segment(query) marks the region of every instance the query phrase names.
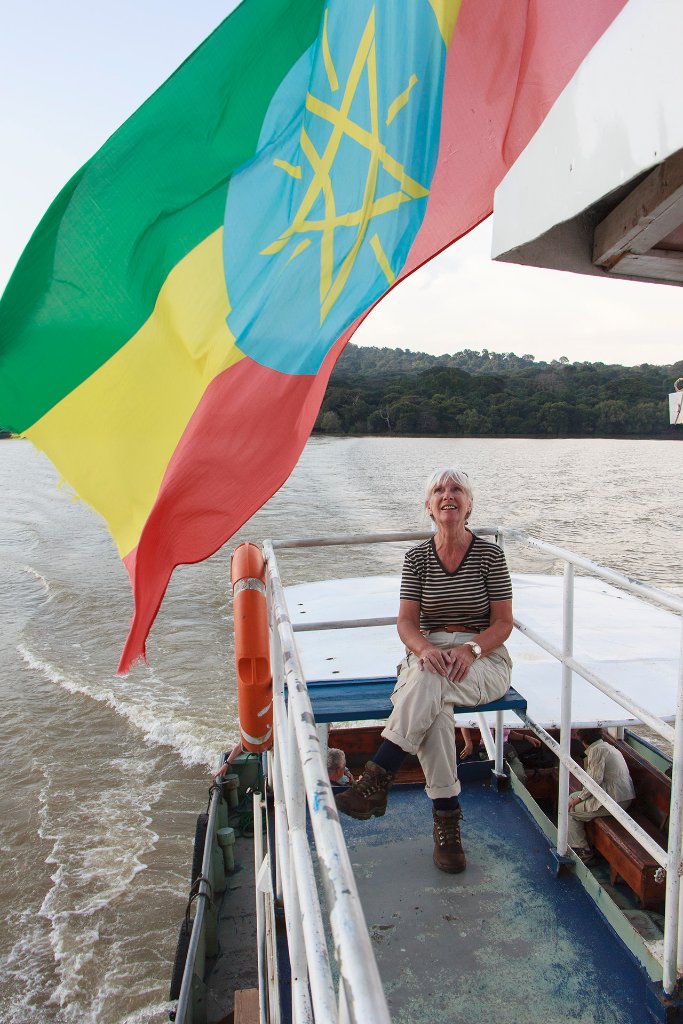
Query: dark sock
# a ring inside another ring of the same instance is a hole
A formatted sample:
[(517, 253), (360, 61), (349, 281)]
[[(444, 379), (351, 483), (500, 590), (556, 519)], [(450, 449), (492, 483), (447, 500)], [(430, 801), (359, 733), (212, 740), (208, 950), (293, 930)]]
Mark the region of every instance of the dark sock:
[(386, 771), (394, 774), (400, 767), (404, 759), (407, 755), (399, 746), (385, 739), (371, 760)]
[(458, 809), (460, 806), (459, 801), (457, 796), (454, 796), (446, 798), (438, 798), (433, 801), (434, 809), (438, 811), (448, 811)]

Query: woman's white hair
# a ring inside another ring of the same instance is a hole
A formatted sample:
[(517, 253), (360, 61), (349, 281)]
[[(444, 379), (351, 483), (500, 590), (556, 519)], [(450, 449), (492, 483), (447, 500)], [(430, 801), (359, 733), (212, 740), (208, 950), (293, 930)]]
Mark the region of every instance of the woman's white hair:
[(470, 504), (470, 511), (467, 517), (468, 520), (473, 507), (474, 500), (472, 489), (467, 473), (457, 467), (447, 466), (442, 466), (434, 470), (427, 479), (425, 485), (425, 502), (428, 503), (437, 487), (451, 481), (462, 487), (468, 497)]

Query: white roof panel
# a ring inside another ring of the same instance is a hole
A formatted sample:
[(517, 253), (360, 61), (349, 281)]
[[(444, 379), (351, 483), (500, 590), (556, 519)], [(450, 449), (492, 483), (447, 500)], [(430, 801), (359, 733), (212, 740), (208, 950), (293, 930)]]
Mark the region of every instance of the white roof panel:
[[(597, 579), (583, 576), (575, 578), (574, 656), (602, 678), (661, 718), (672, 718), (675, 713), (681, 619)], [(404, 651), (394, 625), (296, 633), (297, 641), (307, 679), (340, 683), (348, 679), (393, 677)], [(324, 581), (285, 588), (292, 622), (315, 623), (395, 616), (398, 608), (399, 576)], [(530, 717), (546, 727), (560, 726), (561, 664), (515, 629), (507, 644), (514, 663), (512, 684), (527, 700)], [(544, 637), (552, 646), (561, 647), (562, 617), (562, 578), (530, 574), (513, 574), (515, 619)], [(575, 724), (631, 724), (635, 720), (613, 701), (575, 674), (573, 689), (573, 720)], [(505, 722), (517, 724), (518, 718), (509, 711)]]

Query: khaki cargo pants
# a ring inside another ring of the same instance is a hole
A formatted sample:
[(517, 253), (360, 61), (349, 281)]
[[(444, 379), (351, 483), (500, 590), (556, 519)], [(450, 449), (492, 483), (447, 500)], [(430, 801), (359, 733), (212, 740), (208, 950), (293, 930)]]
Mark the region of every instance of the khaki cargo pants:
[[(405, 751), (418, 757), (426, 779), (426, 792), (430, 799), (445, 798), (459, 794), (461, 787), (457, 775), (454, 729), (454, 706), (475, 707), (498, 699), (506, 693), (510, 685), (512, 661), (505, 647), (501, 646), (489, 654), (475, 661), (462, 681), (455, 683), (431, 671), (419, 668), (418, 657), (410, 652), (399, 667), (398, 680), (391, 697), (393, 710), (381, 735)], [(436, 646), (448, 649), (476, 638), (475, 634), (466, 633), (434, 632), (429, 635), (429, 641)]]
[[(567, 843), (573, 849), (585, 849), (590, 848), (585, 829), (585, 823), (598, 817), (609, 817), (611, 813), (592, 796), (578, 803), (569, 813)], [(616, 802), (626, 810), (633, 802), (631, 798), (626, 800)], [(580, 791), (570, 794), (570, 800), (578, 796)]]

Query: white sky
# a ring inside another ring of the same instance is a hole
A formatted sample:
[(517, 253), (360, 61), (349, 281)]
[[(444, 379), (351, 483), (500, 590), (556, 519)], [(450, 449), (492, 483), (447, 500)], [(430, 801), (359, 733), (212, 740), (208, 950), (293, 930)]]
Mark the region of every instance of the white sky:
[[(4, 287), (34, 227), (61, 187), (107, 138), (235, 6), (235, 0), (196, 0), (191, 4), (174, 0), (124, 0), (115, 5), (83, 0), (45, 1), (25, 0), (4, 17), (0, 41), (0, 291)], [(597, 360), (627, 364), (670, 363), (682, 358), (683, 288), (598, 279), (495, 263), (489, 259), (490, 227), (487, 222), (396, 289), (372, 313), (354, 339), (359, 344), (399, 347), (438, 354), (467, 348), (530, 353), (541, 359)]]

